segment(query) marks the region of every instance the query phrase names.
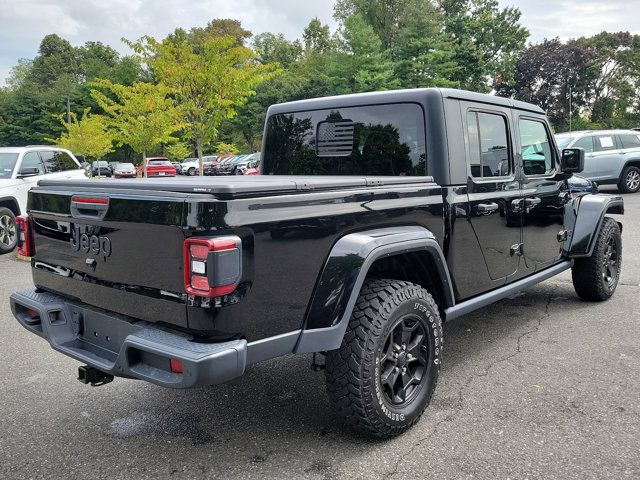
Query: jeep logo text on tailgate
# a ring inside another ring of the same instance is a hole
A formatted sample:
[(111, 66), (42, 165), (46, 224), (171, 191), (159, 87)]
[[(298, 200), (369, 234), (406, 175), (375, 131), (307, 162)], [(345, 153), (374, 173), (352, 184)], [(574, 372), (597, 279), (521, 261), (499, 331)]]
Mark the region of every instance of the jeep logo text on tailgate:
[(72, 236), (70, 240), (70, 244), (73, 251), (80, 251), (86, 254), (91, 254), (96, 256), (101, 255), (105, 261), (111, 254), (112, 248), (109, 237), (92, 234), (90, 227), (85, 227), (87, 231), (86, 233), (81, 231), (80, 227), (74, 226), (72, 230)]

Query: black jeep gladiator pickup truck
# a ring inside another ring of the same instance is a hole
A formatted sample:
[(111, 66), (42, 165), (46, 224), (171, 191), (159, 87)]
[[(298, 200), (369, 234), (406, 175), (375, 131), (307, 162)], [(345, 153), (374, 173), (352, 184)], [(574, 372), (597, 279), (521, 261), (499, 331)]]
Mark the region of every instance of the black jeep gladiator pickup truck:
[(622, 197), (573, 191), (567, 180), (582, 168), (585, 154), (579, 149), (558, 150), (543, 111), (534, 105), (487, 95), (447, 89), (416, 89), (305, 100), (270, 107), (265, 124), (260, 176), (86, 181), (44, 180), (29, 193), (28, 216), (20, 219), (20, 250), (30, 257), (35, 288), (11, 295), (12, 313), (26, 329), (46, 339), (55, 350), (81, 361), (79, 380), (99, 386), (115, 376), (145, 380), (165, 387), (184, 388), (217, 384), (240, 376), (252, 364), (287, 354), (317, 353), (323, 356), (328, 392), (340, 415), (354, 427), (382, 438), (400, 434), (416, 422), (428, 404), (436, 386), (443, 348), (442, 324), (572, 268), (576, 294), (588, 301), (605, 301), (616, 289), (621, 267), (621, 225), (605, 214), (623, 214)]

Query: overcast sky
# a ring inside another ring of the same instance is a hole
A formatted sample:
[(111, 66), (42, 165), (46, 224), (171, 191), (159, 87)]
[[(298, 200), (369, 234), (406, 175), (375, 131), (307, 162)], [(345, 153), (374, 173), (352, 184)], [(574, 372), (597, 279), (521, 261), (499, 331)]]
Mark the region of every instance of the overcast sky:
[[(0, 0), (0, 86), (19, 58), (34, 58), (40, 41), (45, 34), (56, 33), (77, 46), (89, 40), (103, 41), (123, 53), (129, 52), (121, 43), (121, 37), (136, 39), (147, 33), (160, 39), (177, 27), (204, 26), (210, 18), (238, 18), (247, 29), (255, 33), (268, 31), (284, 33), (290, 39), (298, 38), (307, 22), (316, 15), (323, 22), (335, 27), (332, 15), (334, 0), (62, 0)], [(531, 31), (530, 42), (558, 36), (563, 39), (580, 36), (588, 36), (604, 30), (611, 31), (627, 30), (640, 34), (640, 22), (638, 16), (640, 0), (500, 0), (501, 6), (516, 5), (523, 11), (522, 24)]]

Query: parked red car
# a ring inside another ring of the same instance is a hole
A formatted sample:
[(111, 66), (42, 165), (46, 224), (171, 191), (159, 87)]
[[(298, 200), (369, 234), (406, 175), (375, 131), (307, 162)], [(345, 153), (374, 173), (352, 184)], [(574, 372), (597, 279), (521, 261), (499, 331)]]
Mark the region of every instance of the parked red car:
[[(166, 176), (176, 176), (176, 170), (167, 157), (148, 157), (147, 160), (147, 177)], [(137, 170), (138, 176), (143, 176), (144, 168), (144, 163), (139, 166)]]
[(243, 175), (260, 175), (258, 166), (253, 168), (248, 168), (244, 171)]

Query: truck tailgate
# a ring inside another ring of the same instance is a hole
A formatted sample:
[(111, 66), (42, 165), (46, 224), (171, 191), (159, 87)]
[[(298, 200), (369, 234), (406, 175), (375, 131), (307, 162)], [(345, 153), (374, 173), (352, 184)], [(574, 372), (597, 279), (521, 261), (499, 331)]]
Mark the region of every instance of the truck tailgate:
[(71, 297), (84, 303), (148, 321), (162, 320), (188, 328), (183, 279), (183, 213), (186, 194), (162, 192), (132, 191), (125, 192), (99, 189), (73, 189), (73, 193), (61, 187), (41, 188), (30, 192), (29, 207), (33, 220), (36, 251), (32, 260), (34, 281), (37, 287)]

